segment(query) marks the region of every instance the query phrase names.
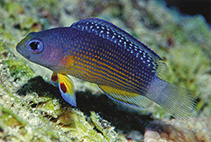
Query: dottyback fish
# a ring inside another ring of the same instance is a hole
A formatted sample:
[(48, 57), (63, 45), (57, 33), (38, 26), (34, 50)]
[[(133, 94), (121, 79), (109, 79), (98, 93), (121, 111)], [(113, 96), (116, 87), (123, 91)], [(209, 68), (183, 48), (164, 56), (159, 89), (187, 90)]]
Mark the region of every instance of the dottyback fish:
[(179, 120), (181, 118), (187, 117), (194, 107), (193, 96), (186, 89), (179, 87), (167, 82), (163, 78), (167, 72), (165, 63), (163, 62), (161, 57), (140, 41), (128, 33), (111, 23), (101, 19), (95, 18), (87, 18), (72, 24), (70, 27), (62, 27), (36, 32), (29, 33), (16, 47), (17, 51), (27, 59), (33, 62), (48, 68), (53, 71), (51, 79), (52, 84), (58, 87), (64, 100), (73, 106), (76, 106), (76, 99), (74, 91), (74, 86), (71, 80), (67, 75), (70, 75), (97, 84), (100, 89), (104, 91), (106, 95), (112, 99), (122, 103), (138, 107), (145, 107), (153, 101)]

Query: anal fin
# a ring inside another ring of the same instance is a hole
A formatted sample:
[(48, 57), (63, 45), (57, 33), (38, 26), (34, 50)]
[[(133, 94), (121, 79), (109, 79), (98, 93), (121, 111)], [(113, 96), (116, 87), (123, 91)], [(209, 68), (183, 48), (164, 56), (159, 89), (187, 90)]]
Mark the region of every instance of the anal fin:
[(147, 98), (146, 97), (139, 94), (133, 93), (128, 92), (123, 90), (118, 89), (108, 86), (103, 85), (99, 85), (99, 88), (105, 92), (108, 97), (114, 100), (124, 104), (131, 105), (129, 106), (141, 107), (141, 108), (149, 106), (152, 102), (152, 101)]

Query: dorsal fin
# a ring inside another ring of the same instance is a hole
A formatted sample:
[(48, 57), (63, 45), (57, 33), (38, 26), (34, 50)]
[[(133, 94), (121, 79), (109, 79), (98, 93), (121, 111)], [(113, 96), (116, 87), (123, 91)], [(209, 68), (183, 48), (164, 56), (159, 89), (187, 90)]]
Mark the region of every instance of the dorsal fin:
[(143, 108), (148, 106), (153, 102), (147, 98), (143, 96), (138, 94), (132, 93), (125, 91), (113, 88), (109, 86), (101, 85), (99, 85), (99, 88), (103, 90), (109, 98), (110, 98), (121, 103), (136, 107), (140, 107)]
[(89, 19), (84, 19), (72, 24), (70, 27), (81, 31), (86, 31), (102, 37), (109, 40), (114, 42), (118, 44), (118, 45), (122, 45), (126, 48), (131, 48), (133, 49), (145, 51), (150, 56), (154, 59), (157, 60), (162, 60), (162, 58), (152, 50), (148, 47), (133, 36), (126, 32), (120, 28), (109, 22), (101, 19), (95, 18), (87, 18)]

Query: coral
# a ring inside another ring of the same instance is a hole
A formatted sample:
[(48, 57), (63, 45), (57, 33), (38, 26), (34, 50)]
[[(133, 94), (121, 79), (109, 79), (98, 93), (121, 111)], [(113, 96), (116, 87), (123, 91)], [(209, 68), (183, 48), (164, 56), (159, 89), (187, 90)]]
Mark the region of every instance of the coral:
[(146, 142), (164, 142), (162, 141), (171, 142), (200, 142), (207, 142), (211, 141), (211, 135), (210, 133), (211, 129), (210, 124), (211, 118), (203, 118), (199, 117), (201, 118), (191, 118), (183, 122), (176, 120), (169, 120), (157, 121), (153, 121), (148, 124), (145, 129), (144, 140)]
[[(210, 28), (205, 22), (202, 16), (186, 16), (182, 15), (176, 11), (168, 9), (164, 3), (152, 0), (144, 1), (127, 1), (123, 0), (119, 1), (102, 1), (98, 0), (94, 1), (90, 0), (85, 1), (63, 0), (34, 1), (24, 0), (8, 0), (4, 1), (0, 1), (0, 102), (0, 141), (127, 141), (131, 140), (136, 141), (177, 141), (210, 141), (210, 133), (211, 129), (209, 123), (211, 115), (210, 111), (211, 107), (211, 92), (210, 88), (211, 80), (211, 55)], [(154, 104), (143, 110), (126, 107), (112, 101), (105, 96), (98, 90), (96, 85), (75, 79), (78, 108), (73, 108), (62, 99), (57, 88), (53, 87), (49, 82), (50, 71), (32, 63), (22, 58), (15, 50), (16, 44), (29, 32), (42, 30), (57, 26), (69, 26), (74, 22), (86, 17), (99, 17), (109, 21), (117, 25), (127, 31), (154, 50), (162, 57), (167, 64), (169, 72), (165, 76), (167, 80), (174, 83), (179, 86), (183, 86), (191, 90), (196, 98), (196, 108), (189, 121), (183, 122), (173, 119), (169, 120), (170, 116), (161, 108)]]

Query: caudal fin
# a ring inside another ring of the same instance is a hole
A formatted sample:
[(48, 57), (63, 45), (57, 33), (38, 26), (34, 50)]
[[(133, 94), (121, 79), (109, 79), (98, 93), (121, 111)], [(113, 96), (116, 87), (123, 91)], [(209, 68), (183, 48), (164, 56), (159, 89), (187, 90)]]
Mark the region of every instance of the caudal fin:
[(193, 109), (195, 108), (194, 97), (191, 92), (181, 87), (176, 86), (173, 84), (167, 82), (157, 77), (156, 77), (149, 88), (148, 89), (147, 97), (155, 102), (159, 105), (165, 110), (174, 116), (175, 118), (180, 119), (184, 119), (189, 116)]

